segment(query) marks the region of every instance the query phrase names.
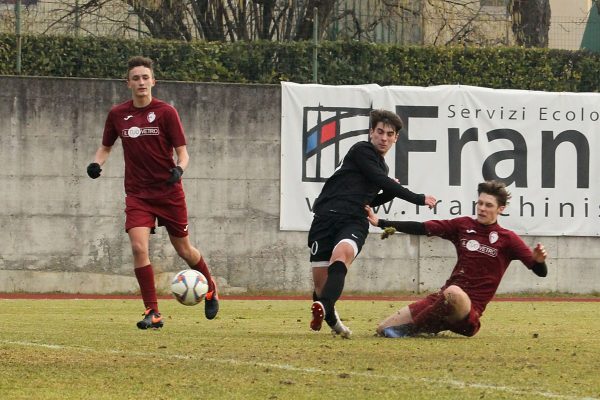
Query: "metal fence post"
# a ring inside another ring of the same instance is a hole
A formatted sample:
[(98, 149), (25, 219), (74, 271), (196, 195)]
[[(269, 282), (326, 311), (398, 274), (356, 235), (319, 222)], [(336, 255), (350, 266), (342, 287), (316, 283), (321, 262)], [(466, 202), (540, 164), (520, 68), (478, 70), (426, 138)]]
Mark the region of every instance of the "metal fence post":
[(315, 6), (313, 14), (313, 40), (314, 44), (313, 53), (313, 82), (318, 84), (318, 57), (317, 59), (318, 51), (318, 10)]
[(21, 32), (21, 0), (15, 0), (15, 25), (16, 47), (16, 72), (19, 76), (21, 73), (21, 57), (22, 53)]
[(81, 27), (80, 13), (79, 0), (76, 0), (75, 3), (75, 11), (74, 9), (75, 15), (75, 36), (79, 36), (80, 27)]

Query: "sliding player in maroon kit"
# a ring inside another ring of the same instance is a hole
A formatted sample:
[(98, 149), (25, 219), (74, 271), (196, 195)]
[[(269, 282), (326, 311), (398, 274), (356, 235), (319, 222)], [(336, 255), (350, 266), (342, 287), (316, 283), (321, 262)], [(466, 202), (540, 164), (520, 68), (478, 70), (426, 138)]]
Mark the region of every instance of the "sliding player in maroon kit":
[(477, 218), (461, 217), (448, 220), (433, 220), (424, 222), (402, 221), (388, 221), (378, 218), (370, 207), (366, 207), (370, 223), (383, 229), (391, 227), (400, 232), (418, 235), (437, 236), (451, 241), (457, 250), (457, 262), (448, 280), (439, 291), (404, 307), (384, 320), (377, 328), (377, 333), (382, 336), (392, 338), (407, 337), (422, 333), (436, 333), (447, 330), (469, 337), (475, 335), (480, 328), (480, 318), (486, 307), (493, 297), (511, 260), (519, 260), (539, 277), (547, 276), (547, 267), (545, 263), (547, 252), (539, 242), (532, 251), (516, 233), (501, 227), (497, 221), (498, 216), (503, 212), (510, 198), (510, 194), (503, 183), (495, 181), (488, 181), (478, 184)]
[[(139, 329), (160, 328), (164, 325), (159, 311), (153, 270), (149, 257), (149, 235), (154, 232), (157, 220), (159, 226), (165, 226), (173, 247), (192, 269), (200, 271), (208, 279), (209, 289), (205, 299), (205, 317), (212, 320), (217, 315), (219, 307), (216, 285), (199, 250), (191, 245), (188, 234), (188, 220), (186, 203), (181, 178), (189, 162), (185, 136), (179, 116), (175, 108), (168, 104), (152, 97), (151, 91), (155, 81), (151, 58), (136, 56), (128, 61), (127, 86), (131, 90), (132, 100), (114, 106), (107, 116), (101, 145), (96, 152), (94, 160), (87, 168), (88, 175), (93, 179), (98, 178), (116, 140), (120, 138), (122, 142), (125, 166), (125, 177), (124, 184), (126, 195), (126, 218), (125, 229), (129, 236), (134, 260), (134, 269), (146, 310), (143, 319), (136, 324)], [(175, 150), (177, 164), (172, 157)]]

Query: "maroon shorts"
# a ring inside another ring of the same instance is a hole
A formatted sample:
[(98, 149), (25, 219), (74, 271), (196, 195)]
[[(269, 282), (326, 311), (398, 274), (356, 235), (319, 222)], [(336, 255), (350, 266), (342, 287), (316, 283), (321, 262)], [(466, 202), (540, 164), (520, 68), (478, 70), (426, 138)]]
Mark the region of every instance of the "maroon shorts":
[(188, 235), (188, 222), (185, 195), (174, 197), (167, 197), (155, 199), (147, 199), (131, 196), (126, 197), (126, 219), (125, 228), (127, 232), (130, 228), (140, 227), (149, 227), (153, 233), (158, 220), (158, 226), (165, 226), (169, 234), (176, 237), (184, 237)]
[[(475, 335), (480, 330), (480, 313), (471, 306), (471, 308), (469, 313), (463, 320), (451, 323), (441, 319), (439, 323), (430, 333), (437, 333), (445, 330), (449, 330), (458, 334), (470, 337)], [(429, 295), (423, 299), (408, 305), (409, 309), (413, 318), (425, 309), (437, 301), (443, 294), (440, 292)]]

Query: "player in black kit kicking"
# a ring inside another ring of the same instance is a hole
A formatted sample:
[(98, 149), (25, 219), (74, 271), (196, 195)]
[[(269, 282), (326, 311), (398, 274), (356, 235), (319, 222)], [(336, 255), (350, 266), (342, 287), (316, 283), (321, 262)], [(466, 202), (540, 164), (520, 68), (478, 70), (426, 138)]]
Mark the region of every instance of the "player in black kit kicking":
[(368, 235), (369, 223), (366, 216), (365, 205), (378, 206), (398, 197), (418, 205), (436, 206), (436, 199), (432, 196), (413, 193), (388, 176), (389, 169), (384, 159), (385, 155), (397, 141), (402, 122), (395, 113), (385, 110), (372, 110), (370, 118), (369, 142), (363, 141), (352, 146), (335, 172), (326, 182), (313, 207), (314, 216), (308, 236), (308, 246), (311, 252), (310, 258), (314, 284), (311, 329), (317, 331), (321, 329), (323, 319), (332, 328), (332, 332), (348, 339), (352, 333), (341, 321), (334, 307), (342, 292), (348, 267), (359, 253)]

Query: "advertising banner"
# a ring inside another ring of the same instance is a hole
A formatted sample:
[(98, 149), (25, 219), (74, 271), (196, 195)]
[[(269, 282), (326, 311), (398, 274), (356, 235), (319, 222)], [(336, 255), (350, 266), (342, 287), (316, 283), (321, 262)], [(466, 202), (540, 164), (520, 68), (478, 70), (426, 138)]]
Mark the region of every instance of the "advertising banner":
[(358, 141), (368, 141), (370, 110), (385, 109), (398, 113), (405, 125), (395, 146), (385, 155), (391, 176), (413, 192), (434, 195), (439, 201), (433, 210), (397, 199), (377, 208), (378, 216), (388, 219), (424, 221), (430, 219), (447, 219), (459, 216), (474, 216), (478, 182), (495, 178), (506, 183), (513, 197), (500, 220), (501, 225), (524, 235), (555, 236), (595, 236), (600, 234), (600, 182), (592, 174), (599, 169), (600, 93), (558, 93), (491, 89), (458, 85), (427, 87), (380, 86), (376, 85), (332, 86), (283, 82), (282, 87), (281, 153), (281, 203), (280, 226), (282, 230), (308, 231), (312, 218), (312, 207), (325, 181), (333, 172), (351, 146)]

